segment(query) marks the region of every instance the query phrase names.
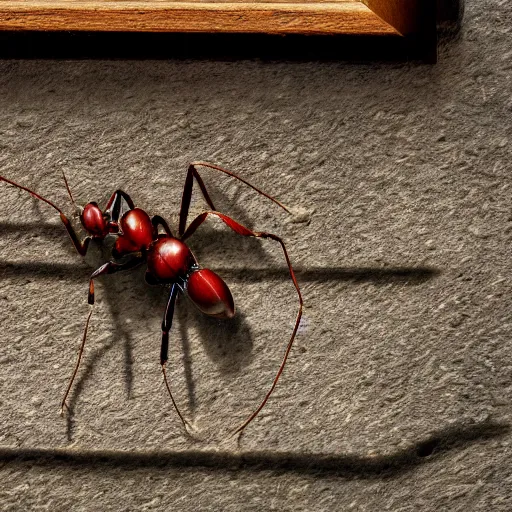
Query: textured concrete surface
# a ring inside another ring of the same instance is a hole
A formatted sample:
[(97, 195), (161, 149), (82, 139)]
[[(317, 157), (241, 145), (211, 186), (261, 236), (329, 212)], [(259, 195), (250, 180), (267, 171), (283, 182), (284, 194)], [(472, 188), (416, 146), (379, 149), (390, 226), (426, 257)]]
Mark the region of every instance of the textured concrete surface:
[[(241, 185), (205, 171), (204, 175), (222, 210), (259, 229), (273, 231), (285, 237), (305, 298), (305, 321), (275, 396), (237, 444), (222, 440), (253, 409), (270, 384), (289, 335), (297, 305), (279, 249), (270, 242), (240, 240), (214, 222), (200, 231), (191, 244), (202, 264), (218, 271), (231, 285), (238, 307), (238, 319), (227, 323), (205, 319), (185, 300), (180, 300), (173, 334), (170, 373), (179, 402), (200, 433), (188, 439), (166, 396), (158, 366), (161, 321), (167, 290), (145, 286), (140, 271), (102, 278), (83, 365), (71, 395), (72, 417), (59, 418), (59, 403), (72, 370), (87, 311), (87, 278), (103, 257), (97, 248), (83, 261), (74, 251), (52, 209), (3, 183), (0, 192), (0, 458), (2, 510), (394, 510), (508, 510), (512, 508), (510, 296), (512, 88), (512, 5), (505, 1), (468, 1), (461, 37), (441, 47), (438, 65), (326, 63), (167, 61), (0, 61), (0, 174), (25, 183), (72, 212), (59, 172), (65, 171), (78, 202), (103, 201), (119, 186), (130, 193), (138, 205), (175, 223), (187, 162), (200, 158), (227, 166), (305, 214), (291, 219)], [(194, 212), (204, 206), (196, 196)]]

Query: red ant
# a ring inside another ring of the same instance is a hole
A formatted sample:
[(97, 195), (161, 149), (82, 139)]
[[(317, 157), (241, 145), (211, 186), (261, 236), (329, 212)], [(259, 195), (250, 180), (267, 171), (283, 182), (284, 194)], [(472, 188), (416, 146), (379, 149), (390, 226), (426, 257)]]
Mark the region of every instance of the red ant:
[[(232, 435), (240, 434), (265, 406), (282, 373), (296, 335), (302, 315), (303, 299), (283, 240), (274, 234), (251, 230), (224, 214), (217, 211), (196, 168), (202, 166), (221, 172), (238, 180), (270, 200), (290, 214), (289, 210), (280, 202), (235, 174), (218, 166), (203, 162), (194, 162), (189, 165), (184, 187), (179, 217), (178, 236), (173, 235), (166, 221), (160, 216), (150, 217), (145, 211), (135, 206), (130, 196), (121, 190), (115, 190), (103, 211), (95, 202), (88, 203), (80, 212), (80, 221), (88, 236), (81, 240), (67, 216), (52, 202), (28, 188), (0, 176), (0, 181), (4, 181), (29, 193), (34, 197), (48, 204), (58, 212), (74, 246), (80, 255), (85, 256), (92, 239), (103, 241), (109, 234), (116, 237), (111, 259), (92, 273), (89, 283), (88, 303), (92, 306), (95, 299), (94, 280), (101, 275), (132, 269), (144, 263), (148, 266), (144, 277), (148, 283), (170, 285), (170, 292), (162, 324), (162, 336), (160, 356), (160, 363), (165, 384), (174, 407), (185, 428), (192, 428), (181, 413), (173, 396), (165, 369), (168, 358), (168, 343), (178, 291), (185, 292), (202, 313), (218, 318), (232, 318), (235, 313), (233, 297), (226, 283), (212, 270), (201, 268), (185, 242), (209, 216), (217, 217), (240, 236), (273, 239), (281, 245), (288, 267), (290, 275), (298, 295), (299, 307), (294, 327), (278, 371), (269, 390), (258, 407)], [(195, 179), (210, 209), (200, 214), (186, 227), (194, 180)], [(89, 323), (92, 313), (92, 307), (87, 318), (75, 367), (61, 404), (61, 415), (68, 407), (66, 401), (79, 368), (85, 345)], [(66, 188), (71, 200), (75, 204), (66, 178), (63, 173)]]

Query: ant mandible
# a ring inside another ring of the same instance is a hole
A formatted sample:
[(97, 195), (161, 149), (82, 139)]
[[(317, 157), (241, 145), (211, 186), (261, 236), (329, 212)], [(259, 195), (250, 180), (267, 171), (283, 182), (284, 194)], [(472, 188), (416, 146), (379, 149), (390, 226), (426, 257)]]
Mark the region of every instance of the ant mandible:
[[(99, 276), (132, 269), (144, 263), (148, 266), (145, 275), (146, 282), (153, 285), (170, 285), (170, 292), (163, 319), (160, 361), (164, 382), (173, 405), (186, 430), (192, 427), (182, 414), (173, 396), (165, 368), (168, 357), (169, 336), (178, 292), (185, 292), (200, 311), (214, 318), (232, 318), (235, 313), (233, 297), (226, 283), (213, 271), (199, 266), (198, 262), (185, 242), (209, 216), (216, 217), (240, 236), (271, 239), (279, 243), (284, 254), (291, 279), (297, 292), (299, 306), (293, 330), (280, 365), (269, 390), (257, 408), (231, 435), (239, 434), (252, 422), (266, 404), (282, 373), (294, 341), (302, 317), (303, 298), (283, 239), (271, 233), (251, 230), (216, 209), (197, 168), (201, 166), (218, 171), (238, 180), (270, 200), (290, 214), (289, 209), (276, 199), (230, 171), (206, 162), (194, 162), (189, 165), (182, 196), (177, 237), (173, 234), (166, 221), (160, 216), (150, 217), (144, 210), (136, 207), (130, 196), (121, 190), (115, 190), (103, 211), (96, 202), (89, 202), (80, 212), (80, 221), (87, 235), (81, 240), (68, 218), (57, 205), (30, 189), (1, 176), (0, 180), (23, 190), (54, 208), (58, 212), (75, 248), (81, 256), (85, 256), (92, 239), (102, 242), (109, 234), (116, 237), (112, 252), (112, 259), (98, 268), (90, 275), (88, 298), (91, 309), (87, 317), (75, 367), (61, 403), (61, 415), (68, 406), (66, 402), (79, 368), (85, 345), (89, 323), (95, 298), (94, 281)], [(196, 181), (204, 198), (210, 209), (200, 214), (186, 227), (194, 181)], [(66, 178), (63, 172), (64, 182), (71, 201), (76, 205)]]

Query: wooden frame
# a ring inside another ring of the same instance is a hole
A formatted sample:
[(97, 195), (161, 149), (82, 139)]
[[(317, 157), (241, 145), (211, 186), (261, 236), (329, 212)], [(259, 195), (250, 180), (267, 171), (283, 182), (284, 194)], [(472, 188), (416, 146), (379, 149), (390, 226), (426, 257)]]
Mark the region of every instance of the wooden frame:
[(424, 5), (433, 4), (434, 0), (184, 0), (0, 0), (0, 30), (70, 31), (198, 32), (262, 33), (397, 35), (408, 35), (422, 30)]
[(461, 16), (463, 0), (0, 0), (0, 31), (11, 32), (57, 32), (82, 31), (86, 32), (179, 33), (225, 33), (327, 35), (341, 35), (384, 36), (388, 38), (405, 39), (407, 45), (414, 49), (411, 54), (419, 55), (427, 60), (435, 61), (437, 36), (436, 23), (456, 23), (455, 15)]

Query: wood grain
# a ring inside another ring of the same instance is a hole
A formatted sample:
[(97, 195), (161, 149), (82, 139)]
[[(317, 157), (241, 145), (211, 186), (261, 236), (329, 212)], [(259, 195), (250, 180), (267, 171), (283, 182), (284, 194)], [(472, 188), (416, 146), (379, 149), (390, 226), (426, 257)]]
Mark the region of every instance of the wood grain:
[(287, 34), (352, 34), (375, 35), (398, 35), (397, 30), (384, 21), (359, 0), (313, 1), (289, 3), (281, 0), (271, 0), (254, 2), (234, 1), (209, 1), (199, 0), (186, 2), (158, 0), (99, 0), (93, 1), (77, 0), (0, 0), (0, 30), (71, 31), (199, 32), (264, 33)]

